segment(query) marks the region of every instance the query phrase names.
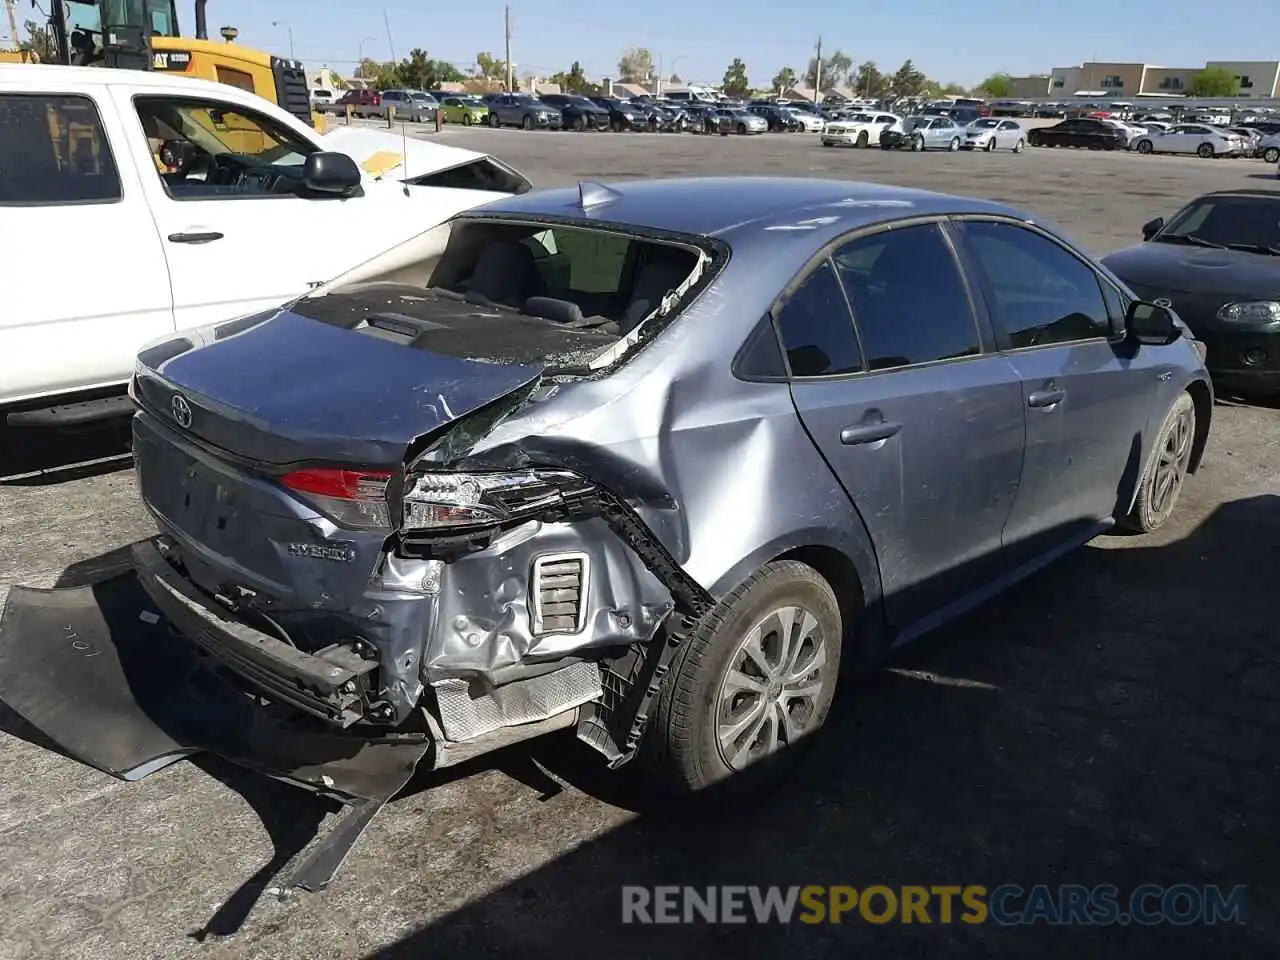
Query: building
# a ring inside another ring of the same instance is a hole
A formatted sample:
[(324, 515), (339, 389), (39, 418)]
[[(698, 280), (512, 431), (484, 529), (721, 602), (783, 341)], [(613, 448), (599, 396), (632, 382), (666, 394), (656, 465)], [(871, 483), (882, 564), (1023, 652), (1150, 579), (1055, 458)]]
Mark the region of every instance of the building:
[(1223, 61), (1208, 61), (1204, 69), (1224, 69), (1236, 77), (1240, 87), (1236, 95), (1241, 98), (1262, 99), (1270, 99), (1280, 97), (1280, 61), (1255, 61), (1245, 62)]
[(1051, 71), (1049, 96), (1070, 97), (1078, 90), (1083, 89), (1080, 84), (1081, 67), (1077, 66), (1055, 68)]
[(1138, 93), (1144, 95), (1186, 95), (1193, 85), (1196, 75), (1202, 71), (1203, 67), (1187, 68), (1172, 68), (1147, 65), (1142, 86)]
[(1039, 98), (1049, 96), (1051, 92), (1051, 78), (1050, 74), (1013, 77), (1009, 94), (1009, 99), (1020, 99)]

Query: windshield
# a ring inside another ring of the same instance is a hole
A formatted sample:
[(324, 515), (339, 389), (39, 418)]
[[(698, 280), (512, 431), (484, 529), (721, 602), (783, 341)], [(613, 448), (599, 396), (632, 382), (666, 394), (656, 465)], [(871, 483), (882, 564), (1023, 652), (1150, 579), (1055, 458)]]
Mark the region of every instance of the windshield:
[(435, 104), (437, 103), (436, 99), (429, 94), (419, 91), (409, 92), (410, 98), (415, 101), (430, 104)]
[(1159, 242), (1184, 243), (1231, 248), (1254, 249), (1280, 253), (1280, 198), (1252, 195), (1207, 197), (1194, 202), (1177, 215), (1153, 240)]
[(998, 120), (990, 119), (980, 119), (975, 121), (970, 125), (974, 128), (978, 128), (982, 129), (989, 128), (994, 128), (998, 126)]

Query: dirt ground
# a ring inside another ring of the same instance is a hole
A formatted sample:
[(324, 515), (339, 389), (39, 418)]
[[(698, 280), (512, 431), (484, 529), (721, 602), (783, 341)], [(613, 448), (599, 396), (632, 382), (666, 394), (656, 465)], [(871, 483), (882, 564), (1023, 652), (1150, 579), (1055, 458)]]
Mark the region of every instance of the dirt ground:
[[(139, 783), (121, 783), (32, 744), (17, 719), (0, 716), (0, 829), (0, 960), (141, 957), (642, 957), (775, 956), (1280, 957), (1280, 660), (1274, 598), (1280, 555), (1280, 415), (1274, 407), (1227, 403), (1218, 406), (1210, 449), (1171, 526), (1153, 538), (1103, 537), (978, 612), (898, 655), (885, 668), (842, 690), (830, 725), (788, 787), (753, 810), (689, 820), (655, 808), (631, 777), (607, 775), (570, 735), (512, 749), (443, 776), (422, 776), (377, 818), (328, 892), (280, 901), (264, 893), (277, 870), (333, 812), (319, 800), (210, 758), (179, 764)], [(1036, 150), (1022, 156), (920, 155), (825, 149), (798, 134), (743, 139), (448, 131), (444, 141), (494, 152), (547, 186), (596, 179), (723, 173), (843, 176), (994, 197), (1052, 219), (1099, 253), (1136, 241), (1141, 224), (1210, 189), (1263, 185), (1273, 172), (1260, 163)], [(620, 923), (623, 885), (690, 884), (1004, 885), (1246, 885), (1251, 908), (1243, 925), (1069, 928), (942, 924), (633, 927)], [(7, 479), (0, 487), (0, 594), (11, 584), (46, 586), (91, 574), (94, 560), (150, 533), (127, 464)], [(7, 431), (0, 437), (9, 475), (124, 451), (119, 430), (51, 439)]]

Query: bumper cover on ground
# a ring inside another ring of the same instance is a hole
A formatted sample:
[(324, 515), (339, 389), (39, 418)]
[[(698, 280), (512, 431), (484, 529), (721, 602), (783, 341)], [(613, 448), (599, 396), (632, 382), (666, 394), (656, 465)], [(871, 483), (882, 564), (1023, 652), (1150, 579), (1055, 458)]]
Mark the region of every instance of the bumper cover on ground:
[(178, 760), (207, 751), (234, 763), (351, 805), (347, 817), (316, 845), (296, 869), (289, 885), (311, 890), (323, 888), (377, 811), (406, 785), (432, 745), (426, 734), (392, 734), (371, 739), (335, 730), (295, 711), (267, 706), (221, 672), (216, 661), (168, 627), (132, 573), (90, 586), (49, 590), (13, 587), (0, 617), (0, 700), (51, 742), (77, 760), (123, 780), (138, 780)]

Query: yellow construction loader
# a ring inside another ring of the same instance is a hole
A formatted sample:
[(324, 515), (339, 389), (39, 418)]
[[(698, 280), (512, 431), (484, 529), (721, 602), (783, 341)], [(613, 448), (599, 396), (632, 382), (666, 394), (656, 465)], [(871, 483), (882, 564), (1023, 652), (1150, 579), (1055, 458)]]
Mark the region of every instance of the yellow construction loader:
[[(324, 122), (313, 111), (303, 63), (244, 47), (234, 42), (238, 31), (224, 26), (222, 42), (208, 39), (206, 10), (207, 0), (195, 0), (195, 38), (181, 36), (175, 0), (67, 0), (50, 4), (49, 28), (57, 62), (70, 65), (95, 65), (116, 68), (154, 70), (229, 84), (258, 94), (315, 127)], [(0, 55), (0, 61), (30, 60), (30, 54), (14, 52)]]

